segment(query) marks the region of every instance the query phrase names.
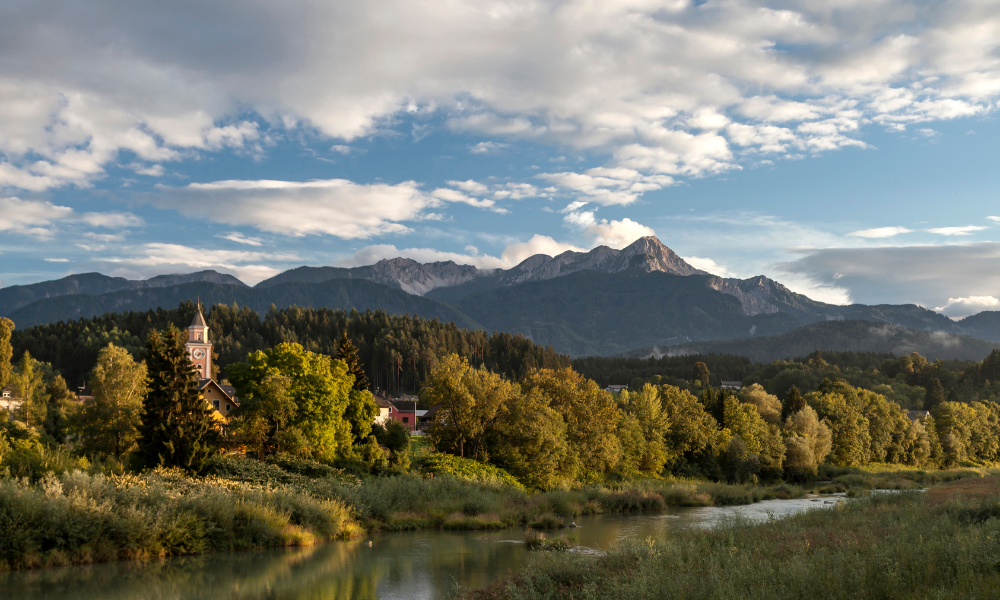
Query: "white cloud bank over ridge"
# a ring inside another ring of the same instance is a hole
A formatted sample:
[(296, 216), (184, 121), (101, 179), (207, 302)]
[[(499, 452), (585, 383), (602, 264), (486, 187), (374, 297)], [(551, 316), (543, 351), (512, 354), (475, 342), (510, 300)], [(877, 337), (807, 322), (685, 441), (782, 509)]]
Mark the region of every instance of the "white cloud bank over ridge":
[[(508, 140), (526, 139), (607, 153), (610, 168), (637, 171), (641, 185), (665, 185), (680, 177), (697, 177), (737, 168), (742, 156), (802, 154), (861, 144), (854, 136), (867, 123), (902, 129), (912, 124), (986, 113), (1000, 93), (1000, 7), (975, 0), (923, 3), (894, 0), (846, 3), (723, 1), (702, 2), (633, 0), (610, 3), (517, 0), (506, 2), (395, 0), (379, 3), (301, 1), (217, 2), (209, 12), (202, 5), (151, 2), (123, 5), (107, 0), (81, 4), (67, 0), (44, 3), (8, 3), (0, 8), (0, 39), (6, 40), (0, 70), (0, 185), (37, 191), (67, 185), (88, 186), (124, 150), (135, 155), (134, 171), (151, 176), (164, 172), (157, 164), (224, 148), (258, 154), (268, 147), (268, 128), (308, 128), (345, 141), (369, 134), (397, 113), (441, 111), (452, 129)], [(597, 202), (623, 203), (642, 191), (620, 172), (579, 192)], [(178, 32), (162, 24), (198, 22), (200, 27), (184, 29), (184, 44), (176, 44)]]

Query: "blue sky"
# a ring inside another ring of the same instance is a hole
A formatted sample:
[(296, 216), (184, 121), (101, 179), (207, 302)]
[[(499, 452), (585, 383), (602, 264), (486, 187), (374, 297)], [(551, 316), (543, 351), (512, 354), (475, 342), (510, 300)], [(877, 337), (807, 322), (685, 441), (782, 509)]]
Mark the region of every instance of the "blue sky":
[(0, 7), (0, 149), (0, 285), (25, 284), (90, 270), (133, 278), (210, 268), (234, 274), (250, 284), (297, 265), (357, 265), (397, 256), (508, 268), (534, 253), (626, 245), (641, 235), (654, 235), (697, 266), (727, 277), (766, 275), (815, 298), (833, 302), (918, 303), (954, 317), (1000, 307), (997, 98), (1000, 93), (1000, 9), (980, 2), (741, 2), (415, 2), (366, 4), (259, 1), (252, 3), (148, 3), (123, 10), (113, 3)]

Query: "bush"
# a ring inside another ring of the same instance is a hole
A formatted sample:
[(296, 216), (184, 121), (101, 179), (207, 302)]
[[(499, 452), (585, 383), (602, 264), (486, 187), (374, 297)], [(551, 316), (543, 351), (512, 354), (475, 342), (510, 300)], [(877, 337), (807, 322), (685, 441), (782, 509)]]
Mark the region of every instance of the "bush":
[(500, 468), (473, 460), (442, 453), (428, 452), (415, 459), (414, 465), (422, 471), (429, 473), (438, 474), (446, 473), (461, 478), (488, 484), (494, 484), (512, 487), (524, 492), (524, 486), (508, 472)]

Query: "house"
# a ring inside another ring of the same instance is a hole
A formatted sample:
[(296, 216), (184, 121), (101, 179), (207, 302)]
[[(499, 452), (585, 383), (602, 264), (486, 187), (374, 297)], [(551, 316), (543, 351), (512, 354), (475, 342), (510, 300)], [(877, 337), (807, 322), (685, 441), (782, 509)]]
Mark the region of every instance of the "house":
[(930, 411), (924, 410), (906, 410), (907, 416), (909, 420), (914, 421), (923, 419), (930, 416)]
[(232, 386), (219, 384), (213, 379), (203, 379), (199, 381), (199, 391), (201, 391), (206, 401), (220, 414), (224, 416), (228, 416), (230, 412), (238, 406), (235, 396), (235, 390)]
[(392, 419), (398, 422), (412, 432), (416, 430), (416, 401), (412, 400), (398, 400), (389, 400), (393, 408), (391, 415)]
[(725, 389), (739, 391), (742, 387), (742, 381), (721, 381), (721, 389)]
[(416, 427), (418, 431), (423, 431), (429, 428), (434, 422), (441, 405), (437, 404), (426, 410), (416, 410), (416, 416), (417, 420)]
[(375, 418), (374, 423), (384, 426), (390, 421), (392, 420), (392, 414), (394, 410), (392, 404), (384, 395), (379, 392), (374, 392), (373, 397), (375, 403), (379, 409), (379, 415)]
[(9, 418), (20, 406), (22, 400), (15, 395), (14, 387), (10, 385), (0, 388), (0, 409), (6, 410), (9, 414)]
[(629, 386), (627, 385), (609, 385), (606, 387), (606, 391), (612, 393), (619, 393), (623, 391), (627, 391)]

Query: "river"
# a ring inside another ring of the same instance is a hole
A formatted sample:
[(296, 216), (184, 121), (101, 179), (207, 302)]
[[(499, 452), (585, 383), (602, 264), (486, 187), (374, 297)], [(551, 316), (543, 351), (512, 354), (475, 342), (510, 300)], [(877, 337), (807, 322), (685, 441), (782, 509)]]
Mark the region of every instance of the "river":
[[(298, 599), (355, 600), (438, 599), (450, 597), (457, 585), (465, 589), (484, 587), (498, 576), (515, 572), (530, 555), (523, 545), (524, 529), (513, 529), (496, 532), (451, 532), (433, 531), (372, 535), (353, 542), (337, 542), (304, 548), (216, 554), (171, 559), (149, 563), (121, 563), (0, 573), (0, 596), (18, 600), (180, 600), (184, 599), (273, 600)], [(754, 522), (778, 518), (806, 510), (833, 506), (839, 497), (811, 498), (792, 500), (773, 500), (737, 507), (673, 508), (661, 513), (636, 515), (599, 515), (577, 518), (577, 528), (548, 533), (552, 537), (575, 536), (579, 545), (578, 551), (601, 551), (623, 541), (665, 537), (678, 528), (709, 527), (737, 515)]]

